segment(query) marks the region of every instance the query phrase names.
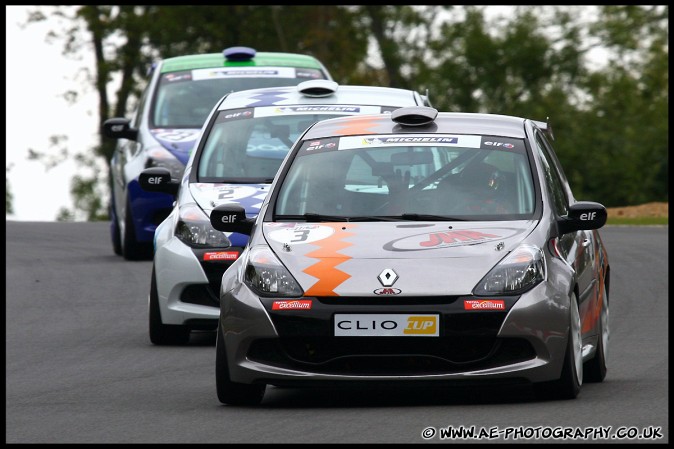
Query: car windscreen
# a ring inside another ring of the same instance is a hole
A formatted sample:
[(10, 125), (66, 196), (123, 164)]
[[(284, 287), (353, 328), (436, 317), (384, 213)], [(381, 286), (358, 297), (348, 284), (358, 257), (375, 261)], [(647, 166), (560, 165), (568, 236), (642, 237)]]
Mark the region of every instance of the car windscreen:
[(247, 72), (237, 68), (202, 69), (168, 73), (161, 75), (151, 112), (151, 127), (166, 128), (201, 128), (211, 110), (217, 101), (225, 95), (232, 92), (250, 89), (270, 87), (292, 86), (311, 79), (325, 79), (320, 70), (314, 69), (299, 69), (284, 67), (280, 68), (250, 67)]
[(378, 106), (320, 105), (289, 105), (287, 106), (269, 106), (253, 108), (244, 108), (219, 111), (195, 158), (197, 165), (197, 178), (199, 182), (243, 182), (256, 183), (271, 182), (287, 153), (299, 136), (311, 125), (321, 120), (359, 113), (380, 113), (383, 108)]
[(328, 220), (366, 220), (389, 217), (389, 218), (443, 220), (518, 220), (532, 218), (535, 207), (535, 193), (530, 163), (523, 139), (474, 135), (407, 134), (403, 135), (372, 135), (325, 138), (303, 142), (279, 187), (274, 208), (274, 220), (296, 220), (304, 217), (309, 221), (320, 220), (323, 216)]

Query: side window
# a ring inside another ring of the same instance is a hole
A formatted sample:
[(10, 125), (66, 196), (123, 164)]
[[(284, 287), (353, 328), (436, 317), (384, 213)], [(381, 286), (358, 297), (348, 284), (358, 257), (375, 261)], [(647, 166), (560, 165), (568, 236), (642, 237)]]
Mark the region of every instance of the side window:
[(145, 106), (149, 88), (146, 88), (143, 93), (139, 101), (139, 103), (134, 115), (131, 125), (132, 127), (137, 128), (139, 127)]
[(573, 200), (573, 194), (571, 190), (566, 176), (562, 166), (557, 156), (557, 155), (549, 141), (544, 134), (539, 134), (541, 140), (544, 146), (544, 150), (549, 157), (549, 161), (556, 167), (556, 171), (559, 175), (561, 179), (564, 188), (567, 193), (567, 196), (570, 201)]
[(536, 133), (537, 150), (540, 156), (544, 171), (545, 182), (550, 193), (553, 208), (558, 216), (563, 216), (568, 214), (568, 200), (562, 179), (555, 167), (554, 160), (542, 138), (539, 133)]

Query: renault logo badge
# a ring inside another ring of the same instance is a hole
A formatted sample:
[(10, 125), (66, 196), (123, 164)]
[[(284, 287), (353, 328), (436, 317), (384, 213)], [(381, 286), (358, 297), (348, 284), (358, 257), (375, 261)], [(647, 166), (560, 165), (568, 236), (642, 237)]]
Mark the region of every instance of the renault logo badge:
[(398, 278), (398, 275), (391, 269), (386, 268), (378, 277), (378, 279), (382, 285), (382, 286), (386, 287), (390, 287), (395, 283)]

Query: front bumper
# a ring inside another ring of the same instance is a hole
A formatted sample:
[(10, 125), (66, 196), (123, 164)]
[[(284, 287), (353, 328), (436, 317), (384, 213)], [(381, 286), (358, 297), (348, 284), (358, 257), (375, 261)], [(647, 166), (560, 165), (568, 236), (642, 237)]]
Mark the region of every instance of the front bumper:
[(134, 220), (134, 230), (136, 238), (139, 242), (152, 242), (154, 237), (154, 233), (157, 227), (171, 212), (175, 198), (171, 195), (165, 193), (155, 192), (148, 192), (142, 189), (137, 179), (130, 181), (127, 187), (131, 208), (131, 213)]
[(154, 259), (157, 280), (158, 300), (163, 324), (185, 325), (193, 329), (215, 330), (219, 316), (219, 293), (222, 276), (227, 269), (240, 254), (243, 248), (237, 247), (212, 249), (193, 249), (174, 237), (157, 249)]
[[(310, 310), (272, 310), (272, 304), (276, 299), (259, 298), (245, 286), (239, 285), (222, 297), (220, 322), (227, 352), (231, 380), (243, 383), (266, 383), (276, 385), (313, 385), (317, 383), (377, 381), (418, 381), (422, 380), (459, 381), (493, 379), (538, 382), (559, 378), (565, 352), (568, 327), (568, 306), (563, 298), (543, 283), (521, 296), (498, 297), (505, 302), (505, 310), (465, 310), (463, 300), (476, 298), (469, 296), (438, 297), (354, 298), (337, 297), (325, 298), (301, 298), (312, 302)], [(335, 314), (437, 314), (439, 318), (439, 337), (334, 337), (334, 318)], [(551, 298), (556, 298), (554, 307), (550, 307)]]

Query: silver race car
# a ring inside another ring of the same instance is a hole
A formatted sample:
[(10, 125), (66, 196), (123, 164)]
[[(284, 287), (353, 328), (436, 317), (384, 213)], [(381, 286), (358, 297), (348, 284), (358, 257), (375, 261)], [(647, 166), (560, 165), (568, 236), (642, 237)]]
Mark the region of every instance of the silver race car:
[(320, 121), (303, 133), (289, 151), (256, 218), (248, 217), (242, 206), (230, 203), (214, 206), (209, 219), (216, 230), (251, 235), (243, 252), (222, 277), (216, 349), (216, 379), (218, 400), (228, 404), (259, 404), (267, 386), (304, 386), (331, 383), (370, 384), (397, 382), (473, 383), (479, 381), (532, 384), (536, 393), (546, 398), (576, 398), (584, 381), (599, 382), (605, 378), (609, 335), (609, 260), (597, 230), (606, 223), (606, 208), (597, 202), (576, 201), (551, 144), (552, 130), (546, 123), (512, 116), (440, 112), (427, 106), (401, 108), (388, 115), (353, 116)]
[(225, 96), (215, 104), (198, 137), (180, 182), (173, 181), (169, 169), (162, 167), (151, 167), (140, 173), (139, 182), (144, 191), (177, 194), (171, 214), (157, 228), (154, 234), (154, 256), (149, 298), (149, 336), (154, 345), (187, 343), (191, 330), (216, 330), (219, 314), (219, 291), (223, 273), (239, 256), (248, 242), (248, 236), (237, 232), (225, 233), (212, 228), (208, 218), (212, 208), (222, 203), (235, 203), (244, 208), (248, 217), (256, 216), (280, 165), (293, 143), (309, 126), (318, 121), (341, 116), (388, 113), (401, 107), (427, 104), (429, 99), (415, 91), (393, 88), (339, 85), (331, 80), (310, 80), (291, 87), (274, 87), (233, 92)]

